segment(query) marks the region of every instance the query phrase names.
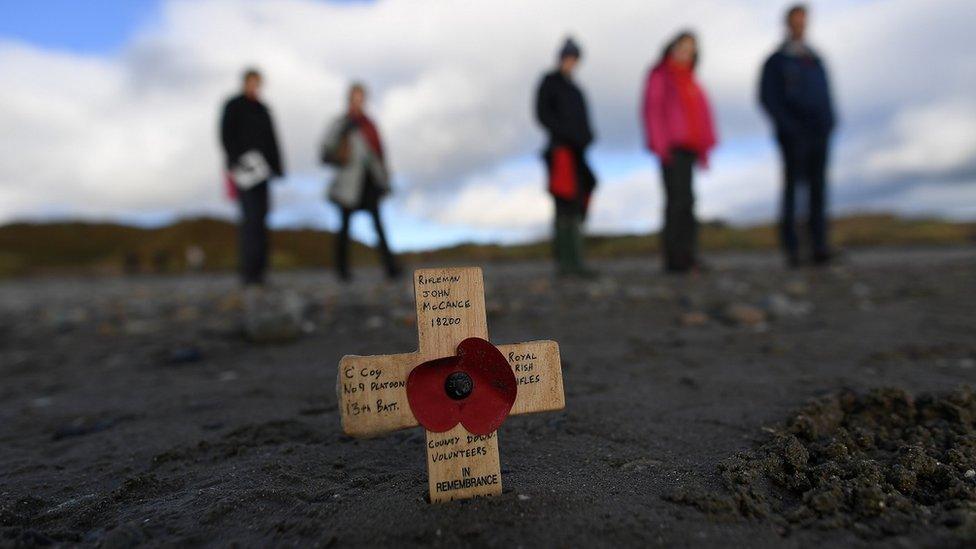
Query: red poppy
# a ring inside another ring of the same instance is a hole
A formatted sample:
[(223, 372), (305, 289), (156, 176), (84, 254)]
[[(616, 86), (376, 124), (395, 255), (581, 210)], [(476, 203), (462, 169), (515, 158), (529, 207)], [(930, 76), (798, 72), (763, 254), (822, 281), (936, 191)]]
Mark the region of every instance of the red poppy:
[(467, 338), (458, 345), (455, 356), (430, 360), (414, 368), (409, 374), (406, 387), (409, 405), (418, 422), (431, 432), (442, 432), (453, 429), (459, 422), (473, 435), (486, 435), (498, 429), (507, 417), (515, 401), (517, 393), (517, 380), (508, 362), (499, 350), (489, 342), (480, 338)]

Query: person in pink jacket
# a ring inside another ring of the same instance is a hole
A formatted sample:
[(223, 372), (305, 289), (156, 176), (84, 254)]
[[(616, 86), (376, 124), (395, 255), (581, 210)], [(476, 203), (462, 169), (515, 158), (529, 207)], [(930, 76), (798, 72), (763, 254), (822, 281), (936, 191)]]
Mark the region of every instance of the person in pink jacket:
[(664, 267), (667, 272), (681, 273), (698, 270), (701, 266), (697, 257), (697, 222), (694, 215), (693, 166), (696, 162), (702, 166), (707, 166), (709, 152), (717, 143), (709, 105), (704, 91), (694, 76), (698, 55), (697, 40), (691, 32), (683, 31), (667, 44), (660, 60), (650, 71), (645, 86), (642, 113), (647, 148), (660, 159), (666, 196), (665, 221), (662, 237)]

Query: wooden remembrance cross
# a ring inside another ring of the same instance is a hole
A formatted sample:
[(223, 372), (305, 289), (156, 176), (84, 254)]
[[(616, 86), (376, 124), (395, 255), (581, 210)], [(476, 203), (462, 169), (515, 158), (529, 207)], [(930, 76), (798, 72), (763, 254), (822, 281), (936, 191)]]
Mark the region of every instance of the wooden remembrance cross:
[[(370, 437), (417, 426), (422, 402), (411, 392), (415, 411), (408, 401), (408, 385), (413, 391), (414, 377), (410, 373), (419, 366), (428, 367), (429, 361), (442, 365), (441, 372), (456, 370), (453, 362), (437, 361), (463, 353), (458, 344), (473, 337), (488, 340), (483, 278), (481, 268), (418, 269), (413, 275), (420, 350), (410, 353), (380, 356), (344, 356), (339, 363), (337, 387), (342, 425), (345, 434), (357, 437)], [(437, 502), (498, 494), (502, 492), (497, 431), (473, 436), (466, 427), (477, 423), (481, 418), (471, 418), (442, 432), (426, 431), (430, 501)], [(525, 343), (497, 346), (515, 377), (511, 385), (511, 415), (564, 409), (565, 402), (558, 345), (552, 341), (534, 341)], [(473, 398), (471, 377), (454, 372), (448, 378), (460, 375), (467, 379), (461, 383)], [(438, 393), (443, 386), (452, 400), (463, 399), (464, 395), (450, 395), (452, 388), (439, 378)], [(431, 400), (450, 402), (442, 394), (433, 394)], [(484, 398), (499, 400), (495, 392)], [(492, 427), (504, 420), (504, 414)], [(491, 349), (490, 356), (498, 355)]]

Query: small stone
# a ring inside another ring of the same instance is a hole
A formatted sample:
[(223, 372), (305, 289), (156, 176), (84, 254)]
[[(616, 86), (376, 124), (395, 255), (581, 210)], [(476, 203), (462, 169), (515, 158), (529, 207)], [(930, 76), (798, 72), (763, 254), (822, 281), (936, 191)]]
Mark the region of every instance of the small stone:
[(374, 315), (368, 318), (365, 322), (365, 327), (368, 329), (374, 330), (382, 328), (384, 324), (384, 321), (382, 317)]
[(221, 372), (218, 379), (222, 382), (232, 381), (238, 379), (238, 374), (234, 371), (227, 371)]
[(132, 320), (124, 323), (123, 330), (130, 335), (144, 335), (151, 334), (158, 331), (160, 327), (157, 323), (150, 320)]
[(724, 318), (732, 323), (747, 326), (757, 326), (763, 324), (766, 319), (766, 313), (761, 309), (750, 305), (739, 303), (733, 303), (726, 307), (723, 312)]
[(305, 303), (299, 295), (292, 291), (273, 291), (260, 288), (249, 288), (246, 293), (244, 303), (245, 332), (251, 341), (274, 343), (291, 341), (298, 338), (302, 332)]
[(651, 289), (644, 286), (628, 286), (624, 288), (624, 295), (629, 299), (633, 299), (642, 300), (650, 298), (652, 296)]
[(697, 327), (705, 325), (709, 322), (709, 317), (706, 313), (699, 311), (689, 311), (683, 313), (679, 318), (679, 322), (682, 326), (689, 327)]
[(196, 320), (200, 317), (200, 312), (198, 308), (193, 306), (183, 306), (176, 310), (174, 317), (176, 321), (183, 322), (190, 322)]
[(805, 281), (799, 280), (793, 280), (785, 285), (784, 289), (787, 294), (792, 297), (800, 297), (806, 295), (808, 292), (808, 286)]
[(524, 494), (520, 494), (517, 496), (519, 501), (526, 501), (531, 499), (530, 496)]
[(870, 297), (872, 293), (871, 288), (865, 284), (858, 282), (851, 286), (851, 291), (854, 296), (862, 299), (866, 299)]
[(184, 364), (197, 362), (203, 359), (204, 355), (202, 351), (198, 347), (192, 346), (174, 348), (169, 352), (168, 361), (171, 364)]
[(976, 470), (970, 469), (965, 472), (965, 478), (970, 479), (976, 477)]
[(747, 293), (750, 285), (744, 282), (727, 276), (723, 276), (716, 281), (716, 286), (721, 293), (728, 295), (741, 295)]
[(662, 285), (649, 288), (649, 296), (654, 299), (668, 301), (676, 298), (676, 293), (672, 288)]
[(613, 279), (605, 278), (591, 282), (587, 287), (587, 291), (590, 298), (595, 299), (599, 299), (611, 296), (618, 291), (618, 285)]
[(500, 315), (505, 313), (506, 309), (500, 300), (489, 300), (486, 304), (486, 310), (487, 314), (492, 315)]
[(243, 302), (242, 296), (238, 293), (232, 293), (220, 299), (217, 303), (217, 308), (218, 312), (229, 312), (242, 310)]
[(774, 318), (793, 318), (805, 316), (812, 310), (812, 304), (805, 302), (795, 301), (783, 294), (778, 293), (774, 293), (767, 296), (763, 301), (763, 307), (770, 316)]

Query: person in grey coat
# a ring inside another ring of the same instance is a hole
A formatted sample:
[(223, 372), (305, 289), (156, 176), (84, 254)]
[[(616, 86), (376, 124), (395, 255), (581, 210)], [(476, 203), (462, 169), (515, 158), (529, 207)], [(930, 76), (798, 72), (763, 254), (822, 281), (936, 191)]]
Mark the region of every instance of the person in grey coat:
[(339, 207), (341, 215), (341, 224), (335, 247), (335, 263), (338, 275), (344, 282), (352, 279), (348, 263), (349, 227), (352, 214), (363, 209), (371, 214), (378, 239), (377, 245), (388, 276), (392, 279), (400, 276), (401, 270), (388, 245), (379, 210), (380, 200), (391, 191), (390, 180), (380, 136), (376, 126), (364, 111), (366, 96), (365, 85), (355, 82), (348, 92), (348, 110), (330, 123), (321, 151), (321, 160), (336, 169), (328, 191), (328, 199)]

